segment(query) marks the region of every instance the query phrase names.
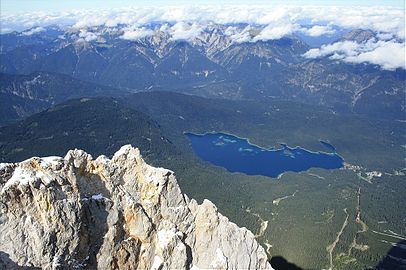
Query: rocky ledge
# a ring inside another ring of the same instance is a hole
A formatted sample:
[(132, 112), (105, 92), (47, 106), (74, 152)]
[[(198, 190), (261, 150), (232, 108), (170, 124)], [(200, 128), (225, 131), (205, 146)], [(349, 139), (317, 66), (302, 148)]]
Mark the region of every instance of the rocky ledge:
[(95, 160), (83, 150), (70, 150), (65, 157), (50, 157), (42, 158), (34, 157), (20, 163), (0, 164), (0, 268), (13, 269), (39, 268), (44, 269), (220, 269), (271, 269), (264, 249), (260, 246), (251, 232), (245, 228), (240, 228), (218, 212), (214, 204), (206, 199), (201, 205), (181, 192), (173, 172), (169, 170), (150, 166), (144, 162), (138, 149), (125, 145), (110, 159), (102, 155)]

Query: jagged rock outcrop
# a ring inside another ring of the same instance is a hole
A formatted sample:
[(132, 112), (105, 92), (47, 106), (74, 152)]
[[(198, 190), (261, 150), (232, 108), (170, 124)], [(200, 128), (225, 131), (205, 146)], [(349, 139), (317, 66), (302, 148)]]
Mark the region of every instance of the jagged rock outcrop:
[(104, 156), (100, 156), (95, 160), (88, 154), (81, 150), (70, 150), (64, 158), (56, 157), (39, 158), (35, 157), (17, 164), (0, 164), (0, 268), (36, 267), (44, 269), (146, 269), (265, 269), (271, 269), (264, 249), (259, 245), (250, 231), (244, 228), (240, 228), (218, 212), (214, 204), (206, 199), (201, 205), (181, 192), (172, 171), (147, 165), (142, 158), (138, 150), (128, 145), (122, 147), (111, 160)]

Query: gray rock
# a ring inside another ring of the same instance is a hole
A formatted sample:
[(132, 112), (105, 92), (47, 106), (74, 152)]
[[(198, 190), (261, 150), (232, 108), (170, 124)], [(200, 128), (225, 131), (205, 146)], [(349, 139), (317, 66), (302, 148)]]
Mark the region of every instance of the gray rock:
[(103, 156), (94, 159), (82, 150), (70, 150), (65, 157), (32, 158), (20, 163), (0, 165), (0, 266), (16, 268), (33, 267), (45, 269), (201, 269), (271, 269), (264, 249), (260, 246), (251, 232), (245, 228), (240, 228), (218, 212), (216, 206), (206, 199), (201, 205), (181, 193), (173, 172), (162, 168), (155, 168), (145, 163), (138, 150), (126, 144), (119, 150), (111, 160)]

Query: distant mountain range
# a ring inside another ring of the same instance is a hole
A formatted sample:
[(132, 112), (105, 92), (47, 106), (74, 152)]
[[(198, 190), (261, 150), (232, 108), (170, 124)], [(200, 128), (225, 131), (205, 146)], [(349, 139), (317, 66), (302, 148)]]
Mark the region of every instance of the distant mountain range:
[[(219, 97), (229, 99), (261, 99), (276, 98), (326, 106), (338, 111), (354, 112), (380, 118), (395, 119), (406, 119), (405, 106), (405, 70), (385, 71), (376, 66), (368, 64), (352, 64), (334, 61), (327, 58), (317, 59), (307, 59), (302, 55), (311, 48), (300, 37), (293, 35), (276, 40), (237, 42), (226, 33), (227, 27), (223, 25), (212, 25), (193, 38), (176, 40), (158, 27), (151, 26), (143, 31), (154, 31), (151, 35), (135, 39), (124, 35), (127, 25), (113, 28), (103, 27), (62, 30), (56, 27), (49, 27), (45, 31), (28, 35), (16, 32), (1, 35), (0, 56), (2, 60), (0, 64), (0, 71), (9, 74), (30, 75), (19, 78), (1, 75), (1, 94), (10, 94), (10, 82), (23, 92), (24, 85), (37, 76), (31, 73), (41, 72), (62, 74), (73, 78), (50, 76), (48, 84), (57, 84), (62, 81), (65, 88), (76, 89), (76, 83), (84, 86), (84, 82), (75, 82), (74, 79), (108, 86), (105, 88), (87, 85), (86, 95), (90, 96), (102, 94), (109, 95), (118, 92), (107, 87), (129, 91), (148, 91), (157, 90), (174, 91), (209, 97)], [(374, 37), (374, 32), (363, 30), (355, 30), (344, 34), (337, 40), (348, 40), (363, 42)], [(46, 102), (66, 99), (55, 92)], [(26, 105), (26, 110), (20, 109), (18, 115), (25, 115), (31, 105)], [(247, 34), (252, 36), (256, 35), (255, 27), (251, 27)], [(12, 96), (17, 104), (22, 102), (19, 98)], [(236, 28), (245, 29), (246, 25), (235, 25)], [(97, 31), (97, 36), (89, 34)], [(21, 93), (16, 96), (25, 98)], [(79, 92), (71, 95), (76, 97)], [(42, 101), (37, 106), (43, 106)]]

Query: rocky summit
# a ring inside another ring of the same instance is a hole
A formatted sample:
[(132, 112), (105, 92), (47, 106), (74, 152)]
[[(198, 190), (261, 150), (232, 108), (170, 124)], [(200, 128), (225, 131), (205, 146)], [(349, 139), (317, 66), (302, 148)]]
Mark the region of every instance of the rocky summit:
[(208, 200), (199, 205), (195, 200), (182, 193), (172, 171), (166, 169), (152, 167), (144, 162), (138, 149), (125, 145), (110, 159), (102, 155), (94, 160), (91, 155), (81, 150), (70, 150), (64, 158), (59, 157), (31, 158), (20, 163), (1, 163), (0, 168), (0, 269), (40, 269), (213, 269), (272, 269), (267, 260), (267, 255), (250, 231), (245, 228), (240, 228), (218, 212), (216, 206)]

